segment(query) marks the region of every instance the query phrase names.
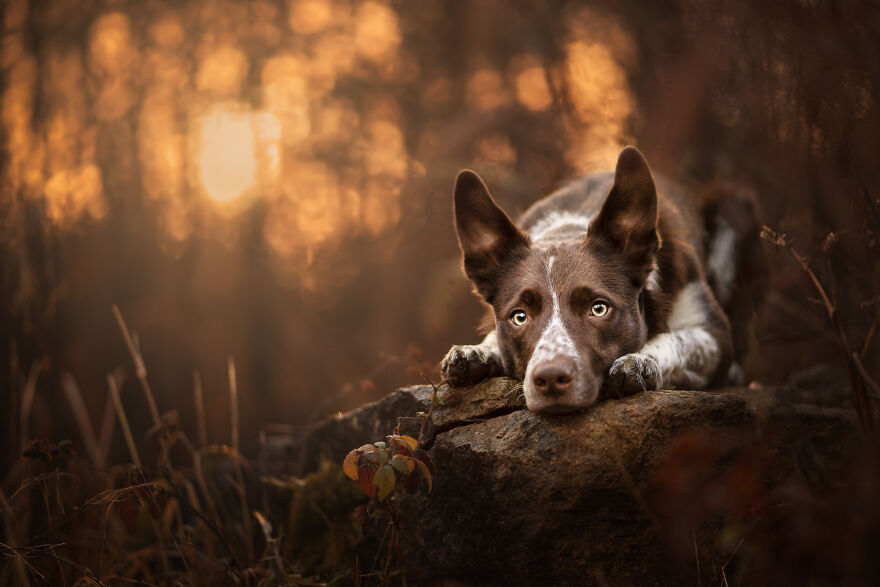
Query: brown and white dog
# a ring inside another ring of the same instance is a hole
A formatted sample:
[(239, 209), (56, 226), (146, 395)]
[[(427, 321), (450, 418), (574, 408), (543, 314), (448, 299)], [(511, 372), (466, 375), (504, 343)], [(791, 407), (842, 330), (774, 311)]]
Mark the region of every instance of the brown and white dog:
[(493, 376), (506, 375), (523, 380), (527, 407), (533, 411), (555, 413), (577, 410), (594, 404), (602, 395), (621, 396), (639, 391), (666, 388), (704, 389), (736, 375), (729, 320), (716, 298), (729, 294), (734, 276), (737, 235), (724, 219), (716, 219), (720, 230), (709, 240), (697, 204), (687, 191), (667, 180), (655, 181), (643, 156), (632, 146), (621, 151), (615, 172), (587, 175), (531, 206), (517, 226), (496, 204), (481, 179), (472, 171), (461, 171), (454, 189), (454, 217), (466, 273), (485, 302), (491, 306), (495, 327), (479, 345), (454, 345), (440, 365), (445, 377), (452, 385), (466, 385)]

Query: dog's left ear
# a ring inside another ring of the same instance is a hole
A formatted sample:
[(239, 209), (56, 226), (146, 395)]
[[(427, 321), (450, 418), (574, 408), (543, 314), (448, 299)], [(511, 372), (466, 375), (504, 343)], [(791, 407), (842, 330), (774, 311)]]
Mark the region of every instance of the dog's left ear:
[(638, 150), (630, 145), (620, 153), (615, 172), (614, 183), (598, 215), (592, 222), (588, 231), (588, 238), (598, 238), (610, 245), (612, 249), (622, 254), (626, 262), (633, 270), (634, 281), (643, 286), (653, 266), (659, 244), (657, 229), (658, 206), (655, 185), (647, 162)]

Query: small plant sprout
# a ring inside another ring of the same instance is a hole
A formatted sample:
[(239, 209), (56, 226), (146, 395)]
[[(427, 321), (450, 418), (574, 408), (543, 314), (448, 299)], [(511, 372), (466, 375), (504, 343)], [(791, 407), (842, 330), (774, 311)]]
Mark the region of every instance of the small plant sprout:
[(343, 462), (343, 471), (345, 475), (356, 482), (361, 490), (371, 499), (376, 498), (382, 503), (398, 487), (403, 491), (413, 493), (418, 491), (420, 474), (426, 480), (429, 493), (432, 488), (432, 474), (434, 466), (427, 452), (418, 448), (419, 442), (411, 436), (394, 434), (386, 437), (387, 442), (380, 441), (362, 446), (349, 452)]

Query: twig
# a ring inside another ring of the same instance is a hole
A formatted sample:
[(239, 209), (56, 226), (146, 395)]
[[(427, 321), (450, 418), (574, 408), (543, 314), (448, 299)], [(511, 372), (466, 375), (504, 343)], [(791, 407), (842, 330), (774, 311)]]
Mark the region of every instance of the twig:
[(799, 253), (788, 239), (785, 234), (779, 234), (765, 225), (761, 232), (761, 237), (777, 246), (788, 250), (793, 257), (809, 277), (816, 291), (821, 298), (829, 319), (836, 332), (839, 347), (847, 367), (851, 386), (853, 401), (862, 431), (871, 436), (875, 436), (876, 429), (873, 409), (869, 403), (867, 390), (868, 380), (863, 377), (861, 371), (853, 359), (856, 355), (851, 349), (847, 334), (835, 303), (828, 296), (825, 289), (809, 265), (808, 259)]
[(880, 231), (880, 210), (874, 200), (870, 193), (866, 185), (862, 184), (862, 192), (867, 203), (868, 207), (872, 214), (873, 219), (877, 229)]
[(431, 405), (428, 411), (423, 417), (419, 433), (418, 442), (419, 446), (423, 445), (424, 434), (427, 425), (437, 404), (438, 388), (424, 373), (421, 373), (422, 377), (430, 384), (432, 388)]
[(874, 320), (863, 342), (862, 347), (859, 353), (860, 358), (864, 358), (867, 354), (874, 336), (877, 330), (878, 323), (880, 323), (880, 318)]
[(370, 574), (374, 573), (379, 556), (384, 545), (389, 532), (392, 528), (393, 522), (390, 520), (388, 525), (379, 544), (370, 569)]
[(855, 351), (852, 355), (853, 362), (861, 375), (865, 383), (872, 392), (874, 398), (880, 400), (880, 385), (874, 381), (865, 368), (859, 356)]
[(726, 568), (727, 566), (738, 552), (743, 543), (745, 538), (742, 538), (739, 542), (737, 546), (721, 567), (722, 578), (723, 580), (723, 585), (729, 587), (729, 584), (726, 575)]
[(387, 556), (384, 568), (382, 574), (382, 579), (383, 585), (387, 585), (390, 579), (389, 574), (390, 568), (397, 546), (399, 539), (399, 530), (396, 523), (392, 520), (391, 535), (387, 549)]

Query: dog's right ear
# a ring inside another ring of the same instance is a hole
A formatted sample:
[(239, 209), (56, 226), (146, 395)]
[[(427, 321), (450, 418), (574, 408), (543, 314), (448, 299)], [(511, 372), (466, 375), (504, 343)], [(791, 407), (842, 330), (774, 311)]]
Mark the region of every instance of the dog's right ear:
[(460, 246), (464, 256), (464, 266), (466, 274), (474, 283), (478, 293), (491, 305), (497, 293), (497, 285), (502, 269), (508, 264), (525, 257), (529, 248), (528, 237), (520, 231), (494, 200), (482, 180), (473, 171), (466, 170), (459, 172), (454, 191), (454, 218)]

